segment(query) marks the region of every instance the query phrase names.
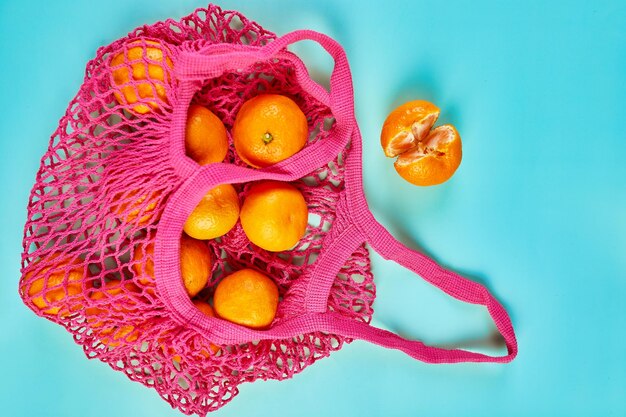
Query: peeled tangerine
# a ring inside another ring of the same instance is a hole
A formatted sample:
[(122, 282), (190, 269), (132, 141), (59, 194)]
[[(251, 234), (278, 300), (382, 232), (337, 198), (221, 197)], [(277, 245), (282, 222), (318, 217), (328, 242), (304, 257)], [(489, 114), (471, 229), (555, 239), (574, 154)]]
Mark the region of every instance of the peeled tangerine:
[(453, 125), (442, 125), (432, 130), (425, 139), (421, 141), (413, 148), (401, 154), (393, 165), (402, 178), (413, 184), (423, 186), (436, 185), (447, 181), (454, 173), (460, 164), (462, 156), (462, 149), (460, 137)]
[(453, 125), (444, 125), (431, 129), (439, 115), (439, 109), (434, 104), (421, 100), (417, 100), (403, 104), (391, 112), (384, 123), (381, 135), (381, 144), (386, 156), (391, 157), (399, 156), (394, 165), (396, 170), (402, 178), (413, 184), (423, 186), (437, 185), (446, 181), (452, 176), (460, 164), (462, 156), (462, 148), (460, 136)]

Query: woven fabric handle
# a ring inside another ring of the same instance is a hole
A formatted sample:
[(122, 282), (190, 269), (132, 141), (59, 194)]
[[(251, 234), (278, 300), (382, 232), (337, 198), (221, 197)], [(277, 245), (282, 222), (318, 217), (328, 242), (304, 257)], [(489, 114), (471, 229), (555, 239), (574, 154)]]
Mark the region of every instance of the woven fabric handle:
[(486, 307), (496, 327), (503, 338), (507, 349), (507, 354), (503, 356), (491, 356), (459, 349), (445, 349), (425, 345), (418, 341), (413, 341), (403, 338), (396, 334), (367, 325), (358, 325), (348, 322), (342, 324), (341, 334), (365, 340), (386, 347), (400, 350), (417, 359), (431, 363), (480, 362), (491, 362), (506, 363), (514, 359), (518, 350), (516, 338), (511, 321), (506, 311), (484, 286), (443, 268), (426, 256), (414, 250), (408, 248), (395, 239), (384, 227), (372, 218), (364, 219), (368, 226), (362, 228), (371, 247), (384, 258), (395, 262), (416, 273), (429, 283), (455, 298), (466, 303), (482, 305)]
[[(394, 261), (417, 274), (431, 284), (460, 301), (485, 306), (504, 340), (507, 348), (507, 355), (495, 357), (458, 349), (445, 349), (427, 346), (420, 342), (408, 340), (390, 332), (360, 323), (342, 321), (337, 330), (344, 335), (362, 339), (389, 348), (398, 349), (419, 360), (432, 363), (469, 362), (509, 362), (517, 356), (518, 347), (512, 323), (506, 311), (484, 286), (444, 269), (425, 255), (408, 248), (393, 237), (374, 217), (369, 208), (363, 191), (362, 176), (362, 150), (361, 135), (356, 125), (353, 134), (351, 156), (346, 163), (346, 210), (350, 213), (347, 217), (356, 230), (354, 233), (359, 235), (361, 240), (366, 242), (385, 259)], [(326, 296), (318, 293), (308, 296), (309, 306)], [(322, 282), (314, 288), (317, 292), (321, 288), (330, 289), (331, 282)]]
[[(272, 59), (285, 59), (290, 61), (294, 64), (298, 81), (303, 89), (324, 104), (328, 105), (336, 120), (340, 124), (353, 122), (353, 88), (348, 61), (344, 51), (340, 44), (326, 35), (310, 30), (299, 30), (287, 34), (264, 46), (258, 46), (227, 44), (218, 44), (210, 45), (196, 52), (182, 51), (178, 57), (175, 71), (178, 79), (185, 80), (199, 80), (217, 77), (227, 72), (238, 71), (249, 67), (255, 63)], [(326, 50), (334, 60), (335, 64), (330, 80), (330, 94), (321, 86), (309, 77), (305, 66), (297, 56), (284, 50), (288, 45), (304, 40), (308, 40), (316, 42)]]

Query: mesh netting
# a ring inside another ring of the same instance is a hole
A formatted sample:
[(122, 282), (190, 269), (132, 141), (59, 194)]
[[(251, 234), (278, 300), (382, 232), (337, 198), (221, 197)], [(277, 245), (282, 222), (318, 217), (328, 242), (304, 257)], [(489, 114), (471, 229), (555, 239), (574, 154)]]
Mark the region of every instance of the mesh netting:
[[(64, 326), (90, 358), (98, 358), (131, 379), (155, 388), (165, 400), (185, 413), (205, 414), (224, 405), (238, 393), (237, 385), (250, 380), (288, 378), (351, 340), (321, 331), (283, 340), (267, 340), (217, 347), (196, 332), (172, 318), (155, 285), (153, 251), (160, 218), (171, 194), (186, 181), (175, 172), (170, 160), (170, 126), (177, 101), (177, 83), (173, 71), (178, 51), (199, 49), (212, 43), (267, 44), (276, 36), (238, 14), (209, 5), (178, 21), (169, 20), (138, 28), (129, 35), (99, 49), (95, 58), (87, 64), (85, 80), (51, 139), (31, 193), (24, 235), (20, 292), (25, 302), (34, 312)], [(225, 236), (206, 242), (214, 260), (209, 285), (195, 298), (210, 302), (215, 286), (225, 274), (247, 267), (262, 271), (275, 281), (282, 297), (319, 257), (324, 237), (331, 232), (343, 186), (344, 162), (349, 152), (348, 148), (334, 160), (293, 183), (304, 194), (310, 213), (306, 235), (293, 250), (276, 253), (264, 251), (249, 242), (239, 223)], [(307, 116), (310, 131), (309, 144), (327, 138), (334, 125), (330, 110), (298, 87), (291, 62), (277, 59), (201, 82), (191, 103), (202, 104), (214, 112), (230, 130), (242, 102), (262, 92), (277, 92), (293, 98)], [(362, 245), (347, 262), (333, 284), (327, 307), (355, 320), (370, 322), (375, 291), (367, 250)], [(225, 162), (244, 166), (231, 147)], [(250, 184), (235, 185), (242, 202)], [(292, 313), (279, 306), (275, 323)], [(143, 71), (145, 78), (123, 76)]]

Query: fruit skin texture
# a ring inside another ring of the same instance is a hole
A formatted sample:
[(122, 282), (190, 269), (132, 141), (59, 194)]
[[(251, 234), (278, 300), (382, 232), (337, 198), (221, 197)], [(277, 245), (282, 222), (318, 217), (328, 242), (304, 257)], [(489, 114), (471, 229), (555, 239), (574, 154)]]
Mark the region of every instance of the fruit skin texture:
[(239, 214), (239, 201), (237, 192), (231, 184), (223, 184), (209, 190), (194, 209), (187, 219), (184, 225), (184, 230), (187, 235), (196, 239), (205, 240), (213, 239), (222, 236), (232, 229), (238, 220)]
[(183, 234), (180, 244), (180, 256), (181, 274), (185, 288), (189, 296), (193, 297), (199, 293), (206, 285), (211, 272), (212, 265), (210, 252), (205, 242), (189, 237)]
[[(110, 62), (112, 72), (114, 96), (121, 105), (137, 103), (140, 99), (153, 98), (146, 103), (137, 104), (130, 109), (139, 114), (146, 114), (153, 110), (159, 110), (161, 103), (168, 103), (164, 82), (169, 82), (169, 76), (165, 72), (163, 64), (173, 69), (173, 64), (167, 53), (167, 48), (159, 42), (150, 40), (136, 40), (129, 43), (126, 47), (126, 51), (123, 50), (114, 55)], [(135, 86), (133, 81), (138, 82)], [(166, 53), (164, 58), (164, 50)]]
[[(23, 295), (27, 295), (33, 303), (43, 314), (50, 315), (58, 315), (64, 318), (71, 313), (63, 303), (66, 298), (72, 298), (83, 292), (83, 286), (82, 282), (86, 273), (85, 269), (79, 260), (72, 260), (60, 252), (54, 252), (35, 262), (43, 262), (55, 264), (52, 266), (47, 266), (37, 272), (32, 270), (25, 275), (20, 290)], [(68, 268), (67, 277), (67, 289), (63, 289), (63, 283), (66, 277), (65, 268)], [(82, 308), (82, 305), (77, 304), (70, 309), (74, 311)], [(51, 270), (49, 277), (46, 283), (45, 275)], [(38, 278), (33, 279), (36, 272)]]
[(306, 117), (297, 104), (288, 97), (276, 94), (262, 94), (245, 102), (237, 114), (232, 131), (234, 145), (238, 155), (244, 162), (253, 167), (260, 168), (272, 165), (290, 157), (302, 149), (306, 143), (308, 136), (308, 126)]
[(381, 145), (387, 157), (394, 157), (404, 152), (417, 145), (417, 143), (425, 138), (428, 134), (439, 115), (440, 109), (432, 103), (422, 100), (415, 100), (403, 104), (394, 109), (387, 117), (383, 125), (381, 133)]
[[(150, 223), (157, 223), (160, 218), (160, 213), (154, 212), (161, 196), (161, 191), (148, 191), (144, 194), (139, 195), (139, 190), (133, 190), (126, 193), (121, 192), (114, 195), (113, 200), (114, 204), (109, 208), (122, 222), (129, 223), (137, 222), (139, 226), (144, 226)], [(137, 220), (140, 213), (144, 214)]]
[[(209, 277), (211, 273), (212, 263), (210, 252), (205, 242), (197, 240), (183, 234), (181, 238), (180, 247), (180, 254), (181, 276), (186, 290), (189, 296), (193, 297), (199, 293), (206, 285)], [(154, 274), (154, 241), (147, 243), (141, 243), (137, 245), (134, 251), (132, 268), (136, 275), (136, 279), (139, 284), (148, 288), (148, 294), (154, 294), (154, 289), (156, 285)]]
[(252, 243), (266, 250), (276, 252), (290, 249), (304, 236), (308, 222), (308, 207), (303, 195), (298, 189), (287, 183), (275, 181), (261, 181), (251, 186), (242, 206), (240, 218), (243, 230)]
[(268, 276), (251, 269), (242, 269), (231, 274), (220, 281), (216, 288), (214, 295), (214, 308), (218, 317), (247, 327), (256, 329), (263, 328), (271, 324), (276, 313), (279, 295), (277, 286)]
[(200, 165), (205, 165), (216, 162), (222, 162), (226, 157), (228, 150), (228, 140), (225, 126), (219, 118), (204, 106), (194, 104), (189, 107), (186, 125), (185, 144), (186, 154)]
[(428, 186), (440, 184), (448, 180), (454, 173), (459, 166), (462, 158), (462, 146), (460, 137), (453, 125), (442, 125), (432, 130), (427, 137), (414, 148), (401, 154), (394, 164), (395, 169), (402, 178), (415, 185)]

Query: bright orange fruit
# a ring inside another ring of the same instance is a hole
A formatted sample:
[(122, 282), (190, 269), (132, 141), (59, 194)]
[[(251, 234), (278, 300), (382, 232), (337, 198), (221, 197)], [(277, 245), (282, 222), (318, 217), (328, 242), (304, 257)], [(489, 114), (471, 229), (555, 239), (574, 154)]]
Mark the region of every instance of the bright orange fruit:
[(275, 316), (277, 310), (279, 295), (277, 286), (268, 276), (251, 269), (241, 269), (222, 279), (216, 287), (213, 300), (215, 312), (220, 318), (251, 328), (263, 328), (271, 324)]
[(208, 191), (189, 216), (184, 225), (184, 230), (186, 234), (196, 239), (205, 240), (213, 239), (222, 236), (232, 229), (238, 220), (239, 214), (239, 201), (237, 192), (231, 184), (222, 184)]
[(149, 40), (135, 40), (126, 45), (126, 49), (115, 54), (110, 62), (114, 85), (114, 95), (119, 104), (133, 104), (145, 98), (149, 100), (131, 107), (134, 112), (144, 114), (154, 110), (158, 110), (163, 103), (168, 103), (165, 86), (171, 80), (164, 67), (174, 68), (166, 47), (160, 42)]
[(137, 304), (137, 299), (134, 297), (142, 291), (131, 280), (112, 280), (107, 282), (101, 287), (93, 287), (89, 294), (89, 298), (95, 301), (105, 300), (98, 306), (93, 306), (85, 309), (85, 313), (87, 317), (87, 322), (93, 327), (102, 327), (105, 323), (101, 321), (101, 317), (105, 317), (110, 314), (119, 313), (123, 314), (132, 311)]
[(125, 315), (129, 312), (133, 311), (137, 304), (136, 294), (140, 293), (140, 289), (131, 281), (125, 280), (113, 280), (107, 282), (101, 287), (94, 287), (89, 296), (92, 300), (101, 300), (101, 305), (85, 308), (86, 322), (103, 344), (109, 347), (116, 347), (124, 343), (131, 343), (137, 340), (140, 334), (139, 329), (134, 325), (127, 323), (122, 325), (116, 324), (125, 319)]
[(275, 181), (261, 181), (251, 186), (242, 206), (240, 217), (243, 230), (251, 242), (268, 251), (283, 251), (292, 248), (305, 234), (308, 221), (308, 207), (303, 195), (298, 189), (288, 183)]
[(191, 105), (188, 111), (186, 126), (185, 142), (186, 154), (200, 165), (204, 165), (216, 162), (222, 162), (225, 158), (229, 148), (226, 129), (221, 121), (218, 117), (205, 107), (200, 105)]
[(113, 200), (114, 204), (110, 207), (111, 211), (116, 214), (119, 219), (127, 223), (131, 223), (135, 221), (140, 214), (141, 216), (138, 221), (139, 226), (143, 226), (151, 222), (156, 223), (160, 218), (160, 213), (156, 213), (155, 210), (161, 195), (160, 190), (142, 193), (138, 190), (133, 190), (126, 193), (121, 192), (113, 196)]
[[(29, 297), (35, 306), (45, 314), (65, 317), (72, 312), (82, 308), (82, 304), (78, 303), (72, 306), (68, 301), (82, 293), (83, 289), (83, 280), (90, 274), (78, 259), (71, 259), (66, 255), (60, 252), (54, 252), (34, 262), (52, 264), (36, 272), (34, 268), (24, 276), (20, 289), (21, 293)], [(49, 273), (48, 278), (44, 277)]]
[(240, 158), (249, 165), (256, 168), (261, 168), (269, 166), (288, 158), (302, 149), (306, 143), (308, 136), (308, 125), (306, 117), (297, 104), (291, 99), (285, 96), (277, 94), (262, 94), (245, 102), (237, 114), (232, 131), (234, 146)]
[(134, 325), (127, 324), (117, 327), (108, 327), (102, 330), (98, 333), (101, 342), (105, 345), (113, 348), (121, 345), (122, 344), (129, 344), (136, 341), (140, 335), (140, 330)]
[(432, 103), (421, 100), (415, 100), (404, 104), (393, 110), (385, 120), (381, 134), (381, 144), (386, 156), (391, 157), (399, 156), (394, 165), (396, 170), (402, 178), (413, 184), (423, 186), (437, 185), (446, 181), (452, 176), (460, 164), (462, 156), (462, 148), (460, 136), (453, 125), (445, 125), (431, 129), (439, 115), (439, 109)]
[(185, 288), (189, 296), (193, 297), (199, 293), (206, 285), (211, 272), (212, 265), (210, 252), (205, 242), (192, 238), (183, 234), (180, 244), (180, 256), (181, 274)]
[[(181, 276), (186, 290), (189, 296), (193, 297), (199, 293), (206, 285), (211, 272), (212, 264), (210, 252), (205, 242), (195, 239), (183, 234), (180, 243), (180, 254)], [(154, 275), (154, 244), (152, 240), (148, 243), (141, 243), (136, 246), (133, 255), (133, 261), (132, 268), (136, 275), (137, 282), (141, 285), (147, 287), (149, 292), (154, 293), (154, 288), (156, 285)]]
[(142, 286), (147, 288), (149, 293), (154, 295), (154, 288), (156, 285), (154, 271), (154, 241), (150, 240), (149, 242), (142, 242), (137, 245), (136, 246), (133, 253), (133, 259), (132, 268), (135, 273), (136, 281)]
[(402, 178), (413, 184), (423, 186), (437, 185), (446, 181), (452, 176), (460, 164), (462, 156), (462, 148), (460, 136), (453, 125), (442, 125), (432, 130), (425, 139), (412, 149), (407, 151), (400, 155), (393, 165)]

